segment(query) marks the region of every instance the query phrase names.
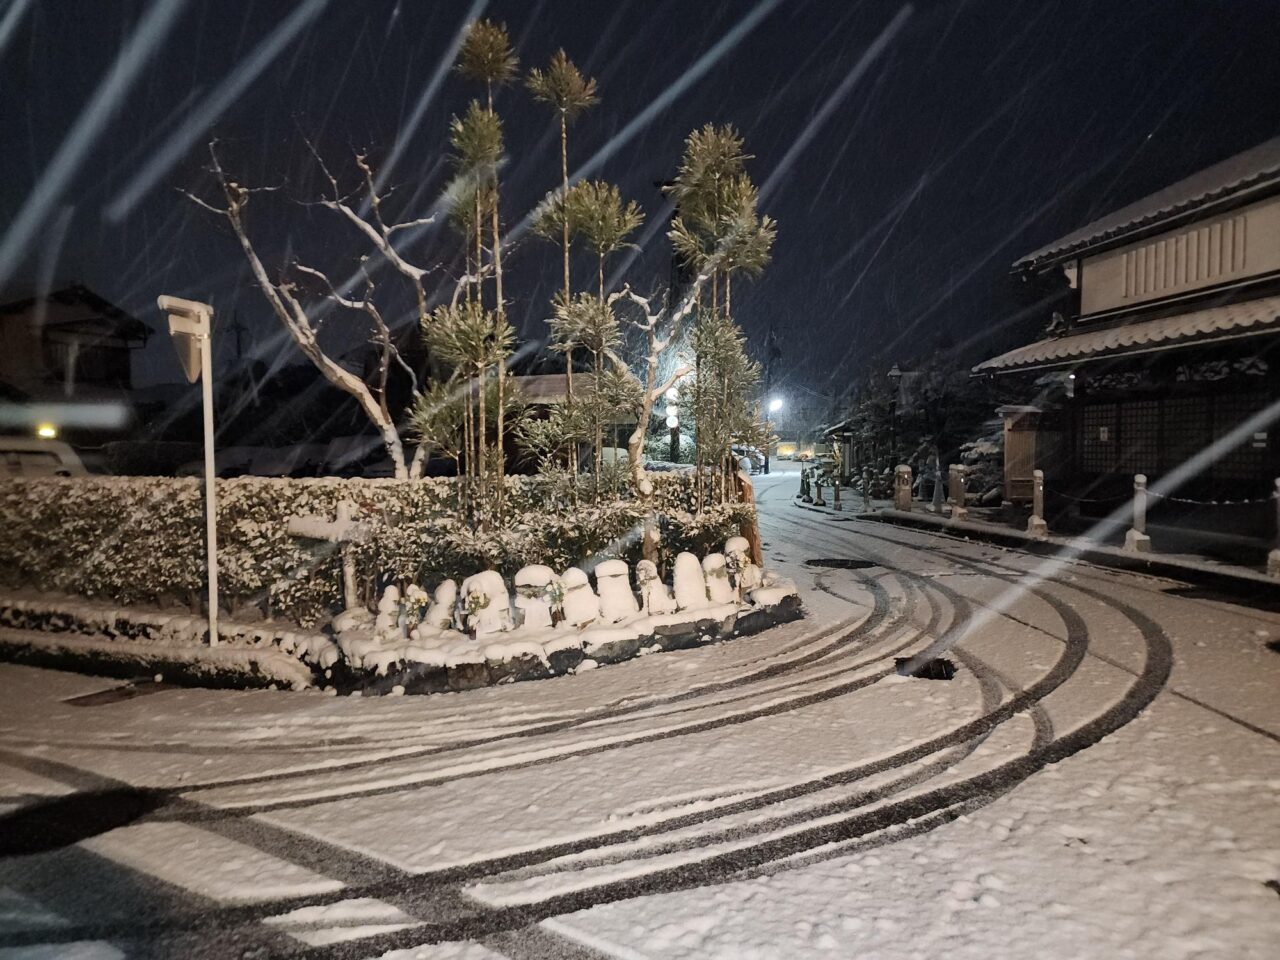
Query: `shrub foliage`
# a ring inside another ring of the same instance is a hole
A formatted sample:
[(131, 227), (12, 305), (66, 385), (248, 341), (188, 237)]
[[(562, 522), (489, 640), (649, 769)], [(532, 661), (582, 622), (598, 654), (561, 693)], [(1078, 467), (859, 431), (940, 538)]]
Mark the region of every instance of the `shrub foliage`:
[[(624, 490), (615, 499), (577, 505), (562, 474), (506, 478), (504, 521), (480, 526), (459, 520), (457, 479), (384, 480), (238, 478), (217, 481), (220, 596), (227, 609), (253, 608), (311, 626), (336, 608), (341, 592), (339, 552), (332, 543), (296, 538), (287, 532), (287, 519), (298, 514), (334, 517), (338, 502), (350, 500), (370, 535), (352, 548), (367, 601), (389, 580), (430, 586), (447, 577), (458, 578), (491, 567), (509, 577), (525, 564), (542, 563), (559, 570), (615, 557), (636, 559), (643, 507)], [(0, 582), (12, 587), (36, 587), (122, 603), (199, 603), (206, 585), (203, 504), (199, 480), (137, 477), (0, 479)], [(737, 503), (699, 506), (691, 474), (661, 474), (653, 476), (665, 559), (684, 549), (703, 555), (733, 535), (749, 506)]]

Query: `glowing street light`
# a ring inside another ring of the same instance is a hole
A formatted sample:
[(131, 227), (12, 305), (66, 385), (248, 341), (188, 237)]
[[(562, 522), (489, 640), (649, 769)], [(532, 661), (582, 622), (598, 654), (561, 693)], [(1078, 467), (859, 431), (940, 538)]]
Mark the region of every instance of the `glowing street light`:
[(51, 440), (57, 438), (58, 434), (58, 429), (53, 423), (41, 423), (36, 428), (36, 434), (38, 438)]
[(781, 410), (784, 404), (781, 398), (776, 397), (771, 399), (768, 404), (768, 411), (771, 413), (775, 413)]

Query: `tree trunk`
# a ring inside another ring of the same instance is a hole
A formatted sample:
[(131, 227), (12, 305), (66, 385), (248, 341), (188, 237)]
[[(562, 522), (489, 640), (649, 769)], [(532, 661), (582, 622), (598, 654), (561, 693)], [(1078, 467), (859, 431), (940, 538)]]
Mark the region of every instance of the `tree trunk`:
[(479, 485), (478, 493), (481, 501), (485, 500), (487, 489), (487, 427), (486, 404), (487, 368), (483, 364), (479, 366), (478, 382), (479, 386), (478, 403), (477, 456), (477, 466)]
[[(560, 133), (562, 186), (561, 197), (563, 276), (564, 283), (563, 292), (566, 307), (571, 297), (570, 268), (570, 234), (567, 203), (569, 186), (567, 160), (567, 116), (562, 109), (560, 119)], [(573, 401), (572, 348), (566, 351), (566, 408), (571, 411)], [(574, 460), (573, 472), (576, 473), (576, 456)]]
[[(494, 191), (491, 220), (491, 230), (493, 245), (493, 257), (495, 273), (496, 311), (496, 324), (499, 329), (505, 325), (505, 306), (503, 296), (503, 283), (497, 176), (495, 172), (493, 187)], [(497, 471), (499, 507), (501, 507), (502, 486), (501, 482), (505, 472), (504, 448), (506, 355), (500, 355), (498, 359), (497, 384), (496, 441), (499, 458)]]

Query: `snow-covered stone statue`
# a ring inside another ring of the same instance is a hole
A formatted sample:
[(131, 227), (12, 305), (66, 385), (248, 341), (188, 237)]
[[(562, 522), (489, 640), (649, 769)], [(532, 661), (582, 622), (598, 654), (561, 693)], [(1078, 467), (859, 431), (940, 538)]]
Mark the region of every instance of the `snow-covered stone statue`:
[(400, 618), (403, 630), (409, 632), (416, 628), (422, 620), (430, 602), (430, 597), (423, 589), (416, 584), (410, 584), (406, 589), (400, 605)]
[(552, 611), (548, 588), (555, 579), (554, 570), (544, 565), (536, 564), (523, 567), (517, 572), (514, 581), (516, 595), (513, 603), (520, 614), (522, 626), (533, 629), (552, 627)]
[(618, 559), (611, 559), (596, 565), (595, 572), (601, 619), (605, 622), (615, 623), (637, 615), (639, 608), (629, 581), (629, 570), (625, 561)]
[(599, 600), (591, 590), (588, 575), (578, 567), (569, 567), (561, 577), (564, 593), (562, 604), (565, 624), (576, 627), (582, 627), (598, 619), (600, 615)]
[(457, 598), (457, 585), (452, 579), (447, 579), (437, 586), (419, 627), (420, 632), (430, 632), (447, 630), (453, 626), (455, 621), (455, 609)]
[(675, 612), (675, 602), (668, 588), (659, 576), (656, 564), (650, 560), (642, 560), (637, 563), (636, 575), (641, 597), (642, 609), (648, 615), (666, 614)]
[(710, 553), (702, 560), (702, 569), (705, 575), (707, 596), (712, 604), (726, 604), (736, 602), (737, 598), (733, 587), (730, 581), (725, 556), (719, 553)]
[(400, 633), (400, 590), (395, 584), (390, 584), (385, 589), (378, 603), (378, 610), (374, 626), (375, 635), (380, 638), (392, 639)]
[(725, 545), (725, 553), (726, 563), (732, 576), (739, 599), (746, 600), (752, 591), (763, 584), (763, 570), (751, 561), (750, 544), (746, 538), (739, 536), (728, 538)]
[(675, 602), (678, 610), (700, 610), (708, 606), (708, 599), (703, 569), (697, 557), (689, 552), (681, 552), (675, 559), (673, 569), (673, 582)]
[(509, 630), (512, 626), (510, 599), (503, 577), (497, 571), (483, 571), (464, 579), (461, 589), (461, 604), (466, 628), (476, 638)]

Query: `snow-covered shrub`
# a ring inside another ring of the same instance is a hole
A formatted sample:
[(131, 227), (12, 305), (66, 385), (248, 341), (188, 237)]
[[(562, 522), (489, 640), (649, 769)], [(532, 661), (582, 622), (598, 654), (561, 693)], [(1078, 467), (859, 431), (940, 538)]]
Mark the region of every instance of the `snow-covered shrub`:
[[(238, 478), (218, 480), (220, 594), (228, 608), (251, 606), (310, 626), (337, 608), (341, 594), (340, 554), (336, 544), (294, 537), (286, 531), (288, 517), (303, 515), (334, 517), (340, 500), (355, 503), (357, 519), (371, 527), (371, 537), (350, 546), (370, 604), (381, 582), (430, 583), (494, 568), (510, 579), (520, 567), (536, 562), (560, 570), (576, 564), (612, 558), (636, 559), (643, 508), (625, 488), (617, 500), (574, 505), (568, 487), (551, 475), (506, 479), (503, 517), (478, 530), (457, 520), (457, 481), (446, 478), (412, 480)], [(0, 479), (0, 584), (25, 585), (127, 603), (199, 602), (205, 587), (203, 499), (199, 480), (143, 477)], [(698, 511), (692, 474), (654, 474), (654, 502), (669, 557), (687, 549), (702, 555), (732, 535), (748, 506), (724, 503)]]

